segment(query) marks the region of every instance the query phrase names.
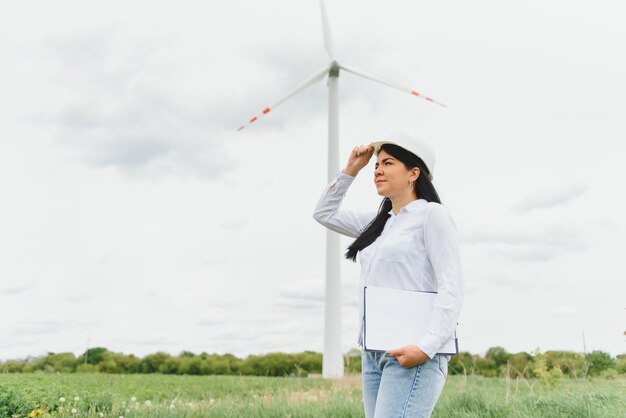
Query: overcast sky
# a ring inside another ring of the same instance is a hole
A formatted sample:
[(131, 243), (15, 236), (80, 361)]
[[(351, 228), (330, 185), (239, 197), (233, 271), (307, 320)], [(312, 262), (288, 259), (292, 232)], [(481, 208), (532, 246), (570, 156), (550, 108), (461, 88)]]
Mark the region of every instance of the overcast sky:
[[(325, 230), (311, 218), (312, 210), (327, 181), (327, 88), (325, 79), (242, 131), (235, 129), (329, 63), (323, 44), (318, 0), (223, 1), (2, 2), (0, 15), (0, 359), (69, 351), (79, 354), (93, 345), (140, 356), (159, 351), (229, 352), (239, 355), (323, 349)], [(462, 241), (466, 296), (459, 327), (460, 350), (483, 354), (488, 347), (501, 345), (511, 352), (556, 349), (579, 351), (598, 349), (615, 354), (625, 352), (626, 292), (624, 170), (626, 127), (626, 29), (622, 1), (432, 2), (404, 0), (389, 2), (352, 0), (327, 3), (338, 61), (409, 86), (448, 105), (448, 110), (344, 72), (340, 73), (340, 150), (342, 166), (350, 149), (398, 129), (429, 140), (438, 155), (434, 185), (456, 221)], [(358, 265), (342, 262), (343, 350), (357, 346)], [(369, 212), (378, 206), (370, 162), (354, 183), (344, 206)]]

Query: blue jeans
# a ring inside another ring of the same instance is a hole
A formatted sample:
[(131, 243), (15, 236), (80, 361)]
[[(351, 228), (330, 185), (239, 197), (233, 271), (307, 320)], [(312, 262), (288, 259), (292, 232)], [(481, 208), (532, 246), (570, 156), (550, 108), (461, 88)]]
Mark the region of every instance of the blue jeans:
[(385, 356), (385, 352), (374, 352), (362, 351), (362, 385), (365, 414), (368, 418), (430, 417), (444, 385), (448, 372), (448, 356), (437, 354), (427, 362), (411, 368), (405, 368), (399, 364), (395, 357)]

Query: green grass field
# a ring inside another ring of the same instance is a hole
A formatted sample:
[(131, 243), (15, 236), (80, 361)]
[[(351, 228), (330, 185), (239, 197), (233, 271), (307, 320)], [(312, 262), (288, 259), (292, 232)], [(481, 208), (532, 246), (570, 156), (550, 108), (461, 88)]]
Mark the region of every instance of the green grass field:
[[(361, 402), (360, 375), (351, 375), (335, 382), (317, 379), (255, 377), (148, 375), (67, 374), (0, 374), (0, 417), (58, 416), (71, 417), (256, 417), (363, 417)], [(553, 388), (545, 388), (536, 380), (521, 380), (475, 376), (450, 376), (434, 413), (434, 417), (626, 417), (626, 379), (560, 379)]]

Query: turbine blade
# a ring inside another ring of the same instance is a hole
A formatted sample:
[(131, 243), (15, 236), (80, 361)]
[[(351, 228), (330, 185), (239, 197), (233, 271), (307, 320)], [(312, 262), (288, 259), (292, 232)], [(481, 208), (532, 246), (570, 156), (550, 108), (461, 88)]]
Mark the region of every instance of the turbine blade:
[(302, 91), (319, 81), (330, 71), (330, 67), (325, 67), (323, 70), (317, 73), (293, 89), (288, 93), (269, 107), (264, 108), (260, 114), (256, 116), (251, 119), (245, 124), (241, 126), (238, 130), (239, 131), (243, 129), (248, 125), (252, 123), (257, 121), (260, 117), (268, 113), (276, 108), (281, 104), (297, 94)]
[(379, 77), (356, 69), (352, 67), (348, 67), (341, 65), (340, 67), (344, 70), (350, 72), (354, 74), (371, 80), (393, 88), (406, 92), (421, 98), (428, 101), (447, 108), (445, 104), (439, 102), (412, 89), (387, 80), (383, 79)]
[(326, 49), (331, 59), (334, 60), (334, 45), (327, 14), (325, 5), (324, 0), (320, 0), (321, 13), (322, 17), (322, 26), (324, 42), (325, 49)]

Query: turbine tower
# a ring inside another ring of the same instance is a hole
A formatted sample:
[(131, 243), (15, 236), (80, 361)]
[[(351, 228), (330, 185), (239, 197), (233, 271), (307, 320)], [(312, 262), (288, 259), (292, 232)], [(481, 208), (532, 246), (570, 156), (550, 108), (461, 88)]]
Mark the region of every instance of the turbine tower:
[[(317, 82), (328, 76), (329, 101), (328, 106), (329, 113), (328, 122), (328, 182), (332, 181), (339, 170), (338, 139), (339, 116), (338, 95), (338, 82), (340, 70), (342, 70), (402, 91), (444, 107), (446, 106), (412, 89), (345, 65), (339, 64), (334, 55), (334, 46), (326, 11), (324, 0), (320, 0), (324, 45), (330, 59), (330, 64), (296, 87), (269, 107), (264, 108), (260, 114), (252, 118), (238, 129), (238, 132), (250, 124), (255, 122), (262, 116), (267, 114), (286, 101)], [(323, 363), (323, 378), (342, 378), (344, 371), (341, 337), (341, 311), (340, 294), (341, 290), (340, 267), (341, 257), (339, 235), (327, 229), (326, 244), (325, 320)]]

